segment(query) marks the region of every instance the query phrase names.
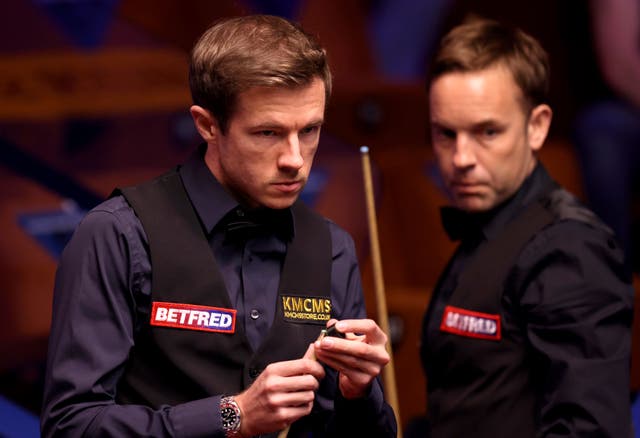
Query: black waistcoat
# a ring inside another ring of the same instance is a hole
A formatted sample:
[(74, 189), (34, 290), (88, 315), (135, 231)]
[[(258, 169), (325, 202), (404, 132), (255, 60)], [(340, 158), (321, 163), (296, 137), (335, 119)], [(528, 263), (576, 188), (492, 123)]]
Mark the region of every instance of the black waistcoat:
[[(257, 351), (252, 350), (241, 323), (236, 324), (234, 333), (216, 333), (150, 325), (148, 317), (136, 337), (125, 372), (118, 385), (116, 399), (121, 404), (140, 404), (156, 408), (162, 405), (174, 405), (218, 394), (237, 394), (247, 387), (269, 363), (302, 357), (310, 343), (315, 340), (325, 322), (299, 323), (284, 321), (282, 296), (323, 297), (330, 298), (331, 241), (328, 227), (324, 219), (297, 202), (292, 208), (296, 229), (295, 236), (288, 246), (281, 274), (275, 318), (270, 331)], [(190, 202), (177, 172), (172, 171), (154, 180), (121, 191), (141, 221), (149, 242), (152, 271), (152, 291), (151, 298), (153, 302), (174, 302), (230, 309), (231, 305), (223, 279), (202, 227)]]
[[(460, 275), (443, 314), (435, 315), (430, 306), (423, 323), (423, 336), (426, 336), (429, 318), (436, 318), (441, 331), (422, 344), (421, 351), (422, 361), (438, 374), (438, 378), (428, 381), (428, 412), (432, 438), (440, 438), (472, 436), (481, 438), (534, 437), (536, 433), (536, 383), (533, 379), (532, 364), (528, 354), (524, 329), (513, 315), (503, 311), (502, 300), (507, 276), (514, 262), (529, 240), (540, 230), (557, 219), (566, 218), (596, 223), (595, 217), (577, 203), (569, 193), (560, 188), (547, 193), (527, 207), (494, 238), (481, 244)], [(438, 283), (436, 295), (442, 286), (447, 270)]]

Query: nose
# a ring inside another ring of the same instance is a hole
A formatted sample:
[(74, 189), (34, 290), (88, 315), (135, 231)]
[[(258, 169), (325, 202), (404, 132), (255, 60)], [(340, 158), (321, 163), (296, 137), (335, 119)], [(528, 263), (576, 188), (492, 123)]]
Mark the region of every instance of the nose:
[(472, 139), (471, 139), (464, 135), (457, 135), (455, 147), (452, 159), (454, 167), (461, 169), (467, 169), (474, 166), (476, 163), (476, 157)]
[(298, 170), (303, 167), (304, 161), (301, 153), (300, 142), (297, 133), (287, 137), (285, 141), (281, 152), (278, 158), (278, 167), (283, 170)]

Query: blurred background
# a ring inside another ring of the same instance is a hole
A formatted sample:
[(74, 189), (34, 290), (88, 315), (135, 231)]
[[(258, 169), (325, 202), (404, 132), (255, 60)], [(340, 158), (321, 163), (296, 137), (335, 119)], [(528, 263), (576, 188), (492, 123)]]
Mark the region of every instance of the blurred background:
[[(444, 203), (428, 140), (424, 75), (440, 35), (472, 14), (497, 19), (520, 27), (540, 40), (551, 56), (552, 72), (551, 99), (554, 115), (551, 136), (539, 156), (552, 175), (599, 212), (618, 233), (628, 252), (630, 268), (638, 273), (637, 238), (632, 231), (640, 215), (635, 166), (640, 160), (640, 91), (639, 15), (621, 14), (622, 18), (605, 9), (608, 2), (578, 0), (519, 2), (504, 0), (134, 0), (4, 0), (0, 9), (0, 295), (0, 436), (38, 436), (37, 416), (39, 412), (54, 277), (58, 255), (81, 217), (116, 187), (146, 180), (184, 160), (199, 142), (188, 113), (190, 102), (187, 79), (188, 52), (198, 37), (217, 18), (252, 13), (276, 14), (300, 22), (306, 30), (317, 35), (329, 53), (335, 85), (316, 163), (303, 199), (349, 231), (356, 241), (369, 313), (376, 317), (359, 147), (367, 144), (371, 149), (385, 284), (391, 323), (402, 425), (425, 413), (425, 383), (417, 354), (421, 319), (439, 273), (454, 248), (440, 227), (439, 207)], [(632, 394), (640, 387), (639, 341), (634, 342)]]

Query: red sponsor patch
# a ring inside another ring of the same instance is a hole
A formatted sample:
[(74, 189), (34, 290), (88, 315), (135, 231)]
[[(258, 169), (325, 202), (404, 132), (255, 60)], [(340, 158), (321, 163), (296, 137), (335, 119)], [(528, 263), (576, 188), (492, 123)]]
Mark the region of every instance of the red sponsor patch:
[(492, 340), (501, 340), (501, 322), (500, 315), (494, 314), (489, 314), (477, 312), (452, 306), (446, 306), (443, 315), (440, 327), (440, 330), (446, 332), (462, 336)]
[(151, 325), (212, 332), (235, 333), (236, 311), (237, 310), (189, 304), (166, 302), (153, 302), (150, 323)]

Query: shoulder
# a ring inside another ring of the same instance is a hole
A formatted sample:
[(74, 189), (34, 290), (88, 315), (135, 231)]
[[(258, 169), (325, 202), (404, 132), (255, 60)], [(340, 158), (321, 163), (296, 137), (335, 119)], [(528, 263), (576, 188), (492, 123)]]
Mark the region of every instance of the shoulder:
[(570, 259), (578, 262), (605, 263), (617, 269), (624, 265), (624, 256), (623, 251), (611, 229), (602, 222), (595, 214), (566, 192), (562, 191), (560, 200), (552, 200), (552, 204), (548, 207), (553, 215), (553, 220), (547, 225), (533, 235), (520, 254), (520, 260), (532, 263), (550, 263)]
[(505, 302), (514, 304), (526, 317), (532, 327), (573, 327), (578, 322), (595, 327), (601, 325), (601, 320), (609, 319), (607, 325), (630, 326), (634, 294), (630, 275), (625, 267), (622, 249), (609, 229), (598, 220), (584, 220), (580, 217), (561, 215), (533, 236), (513, 264), (505, 288)]
[(108, 199), (91, 209), (79, 223), (67, 247), (83, 247), (87, 249), (92, 248), (100, 253), (110, 247), (123, 247), (123, 249), (130, 249), (132, 243), (138, 243), (147, 240), (140, 223), (133, 210), (122, 196), (118, 195)]
[(533, 236), (526, 245), (520, 255), (520, 259), (535, 261), (539, 260), (551, 262), (554, 255), (558, 257), (563, 254), (567, 257), (575, 259), (582, 259), (589, 255), (596, 256), (600, 259), (609, 259), (617, 264), (623, 264), (623, 252), (615, 237), (607, 227), (570, 218), (556, 220), (542, 229)]
[(334, 259), (340, 256), (347, 256), (356, 258), (355, 245), (352, 237), (348, 232), (331, 220), (327, 218), (323, 218), (327, 226), (328, 226), (331, 237), (332, 251), (332, 255)]
[(571, 204), (567, 204), (556, 210), (554, 220), (535, 234), (524, 247), (514, 264), (511, 274), (513, 292), (518, 292), (522, 304), (545, 308), (552, 306), (562, 307), (571, 303), (575, 306), (582, 306), (590, 311), (600, 306), (605, 306), (622, 300), (628, 306), (632, 297), (631, 278), (625, 268), (623, 251), (611, 230), (605, 225), (587, 208), (572, 200)]
[(612, 230), (607, 226), (589, 209), (585, 206), (574, 196), (565, 190), (557, 189), (549, 196), (544, 204), (546, 209), (552, 214), (553, 218), (551, 222), (536, 233), (524, 248), (521, 255), (525, 257), (539, 257), (555, 251), (565, 251), (579, 256), (597, 249), (623, 263), (623, 250), (618, 244)]
[(356, 258), (355, 245), (352, 237), (347, 231), (327, 217), (323, 216), (303, 203), (298, 201), (293, 207), (294, 216), (303, 215), (313, 219), (314, 226), (323, 226), (328, 229), (331, 241), (332, 254), (332, 258), (335, 259), (341, 256), (347, 256)]
[(98, 231), (105, 228), (113, 228), (117, 229), (126, 227), (137, 220), (134, 211), (122, 195), (118, 195), (104, 201), (89, 211), (80, 223), (78, 229), (90, 229), (93, 231)]
[(571, 193), (561, 188), (557, 188), (546, 197), (545, 206), (554, 216), (557, 221), (572, 220), (588, 224), (595, 228), (603, 229), (606, 232), (612, 233), (612, 231), (588, 208), (583, 204)]

